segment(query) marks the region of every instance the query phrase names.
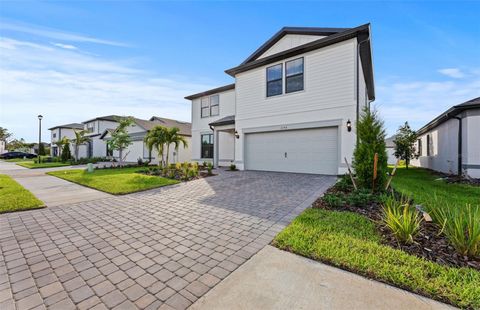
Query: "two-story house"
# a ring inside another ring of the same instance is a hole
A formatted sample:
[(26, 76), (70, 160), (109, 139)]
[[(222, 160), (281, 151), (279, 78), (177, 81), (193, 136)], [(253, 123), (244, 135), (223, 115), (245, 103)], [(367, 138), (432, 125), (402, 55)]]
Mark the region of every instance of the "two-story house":
[(115, 129), (118, 125), (118, 120), (122, 118), (122, 116), (114, 115), (104, 116), (98, 117), (82, 122), (84, 126), (83, 128), (86, 132), (86, 136), (89, 137), (90, 141), (86, 143), (85, 147), (81, 147), (79, 151), (79, 157), (107, 157), (107, 146), (105, 141), (100, 138), (103, 132), (107, 129)]
[(240, 169), (325, 174), (335, 175), (347, 172), (344, 157), (351, 161), (356, 142), (355, 124), (364, 106), (368, 106), (375, 98), (370, 30), (370, 24), (353, 28), (318, 28), (284, 27), (238, 66), (224, 71), (235, 79), (235, 83), (185, 97), (192, 103), (192, 159), (196, 161), (212, 161), (216, 167), (233, 163)]
[(62, 139), (66, 137), (67, 139), (71, 140), (75, 139), (75, 135), (74, 130), (83, 130), (84, 125), (79, 123), (73, 123), (69, 124), (61, 125), (49, 128), (51, 136), (51, 142), (50, 155), (55, 157), (60, 155), (61, 151), (55, 143)]

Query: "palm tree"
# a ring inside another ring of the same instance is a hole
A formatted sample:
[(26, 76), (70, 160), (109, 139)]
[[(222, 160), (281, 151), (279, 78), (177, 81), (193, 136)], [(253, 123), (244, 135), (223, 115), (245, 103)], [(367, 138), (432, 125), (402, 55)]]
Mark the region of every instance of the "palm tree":
[(69, 143), (69, 139), (65, 136), (59, 140), (53, 143), (58, 147), (58, 157), (60, 157), (63, 149), (63, 146), (68, 143)]
[(174, 143), (174, 148), (178, 153), (178, 149), (181, 142), (182, 144), (185, 149), (188, 145), (186, 140), (183, 136), (179, 134), (180, 130), (180, 129), (176, 127), (172, 127), (172, 128), (167, 129), (166, 136), (166, 142), (167, 148), (166, 161), (167, 167), (169, 163), (169, 153), (170, 145)]
[(115, 130), (111, 134), (111, 139), (107, 143), (109, 149), (114, 150), (118, 150), (119, 154), (119, 165), (122, 166), (123, 164), (123, 152), (128, 146), (132, 144), (132, 140), (127, 130), (127, 128), (131, 126), (134, 122), (134, 119), (131, 117), (127, 117), (125, 118), (118, 118), (117, 121), (119, 124)]
[(156, 126), (150, 130), (147, 134), (144, 140), (149, 150), (149, 156), (151, 159), (151, 150), (155, 147), (157, 150), (160, 157), (161, 155), (161, 162), (159, 159), (159, 166), (162, 166), (164, 162), (164, 147), (166, 142), (166, 138), (168, 129), (166, 127), (160, 126)]
[(78, 160), (79, 147), (89, 141), (90, 141), (90, 138), (86, 136), (85, 137), (86, 131), (84, 130), (78, 130), (80, 131), (74, 130), (75, 138), (74, 144), (75, 154), (75, 161), (79, 161)]

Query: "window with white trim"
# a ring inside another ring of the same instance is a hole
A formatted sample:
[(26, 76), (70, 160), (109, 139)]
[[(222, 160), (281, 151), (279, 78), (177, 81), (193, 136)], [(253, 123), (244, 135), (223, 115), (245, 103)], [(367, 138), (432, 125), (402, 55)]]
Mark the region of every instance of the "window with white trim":
[(219, 96), (218, 94), (216, 95), (210, 96), (210, 116), (215, 116), (219, 115)]
[(201, 98), (201, 116), (202, 118), (210, 116), (210, 110), (209, 101), (209, 97), (205, 97)]
[(201, 158), (213, 158), (214, 144), (213, 138), (213, 134), (202, 134), (201, 137)]
[(267, 87), (266, 96), (269, 97), (273, 96), (280, 95), (283, 93), (283, 65), (282, 63), (267, 68), (266, 71)]

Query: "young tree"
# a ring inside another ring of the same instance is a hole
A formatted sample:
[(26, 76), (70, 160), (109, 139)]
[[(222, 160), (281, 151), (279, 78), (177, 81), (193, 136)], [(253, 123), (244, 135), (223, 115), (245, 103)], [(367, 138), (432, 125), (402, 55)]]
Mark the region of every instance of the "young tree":
[(70, 144), (68, 140), (69, 139), (66, 139), (66, 143), (63, 144), (63, 147), (61, 153), (61, 160), (62, 162), (66, 162), (70, 160), (71, 159)]
[(61, 156), (61, 154), (63, 150), (63, 146), (67, 143), (69, 143), (69, 141), (67, 137), (63, 137), (63, 138), (53, 143), (57, 146), (58, 150), (58, 156)]
[(144, 140), (149, 150), (149, 157), (151, 161), (151, 152), (153, 148), (156, 148), (159, 156), (161, 156), (161, 161), (159, 158), (159, 166), (163, 166), (164, 162), (164, 147), (166, 142), (167, 134), (168, 129), (166, 127), (158, 125), (151, 129), (147, 134)]
[(127, 132), (127, 128), (133, 124), (133, 118), (129, 117), (127, 118), (123, 118), (117, 120), (119, 124), (115, 130), (111, 133), (111, 139), (107, 143), (110, 150), (119, 150), (119, 165), (122, 166), (123, 164), (123, 150), (127, 148), (128, 146), (132, 144), (131, 138)]
[(406, 169), (408, 169), (410, 160), (419, 157), (416, 153), (415, 146), (414, 147), (417, 137), (416, 132), (412, 130), (407, 121), (406, 123), (398, 128), (394, 142), (395, 146), (395, 150), (394, 155), (398, 158), (404, 160), (406, 165)]
[(166, 161), (167, 167), (169, 164), (169, 153), (170, 145), (173, 144), (174, 146), (175, 151), (178, 151), (179, 145), (182, 144), (185, 149), (187, 146), (187, 142), (185, 138), (179, 134), (180, 129), (176, 127), (171, 127), (173, 128), (167, 129), (166, 136), (166, 144), (167, 148), (166, 157)]
[(90, 138), (86, 136), (85, 137), (86, 131), (84, 130), (74, 130), (75, 138), (74, 143), (75, 161), (78, 161), (79, 151), (79, 147), (89, 141), (90, 141)]
[(353, 164), (358, 181), (360, 185), (365, 188), (371, 188), (374, 174), (374, 157), (376, 152), (378, 154), (377, 169), (377, 177), (375, 181), (375, 187), (371, 190), (381, 189), (383, 188), (386, 180), (387, 166), (387, 159), (384, 124), (379, 118), (376, 111), (371, 111), (367, 106), (363, 110), (362, 115), (356, 126), (357, 132), (357, 144), (354, 151), (354, 157)]
[(22, 138), (18, 139), (15, 139), (7, 143), (7, 150), (11, 151), (20, 150), (21, 150), (27, 147), (27, 145), (24, 139)]

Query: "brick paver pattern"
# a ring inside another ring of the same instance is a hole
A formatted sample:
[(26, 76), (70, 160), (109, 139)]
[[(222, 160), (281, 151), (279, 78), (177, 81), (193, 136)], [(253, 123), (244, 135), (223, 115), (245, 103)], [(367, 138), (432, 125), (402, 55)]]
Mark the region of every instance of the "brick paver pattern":
[(11, 213), (0, 215), (0, 309), (167, 309), (185, 309), (267, 244), (285, 225), (306, 206), (301, 206), (306, 199), (327, 189), (335, 181), (333, 177), (314, 175), (240, 171), (236, 172), (223, 172), (216, 176), (164, 188), (112, 198), (24, 212)]

